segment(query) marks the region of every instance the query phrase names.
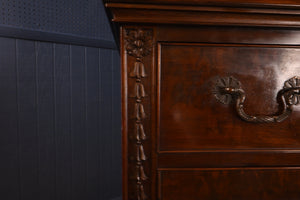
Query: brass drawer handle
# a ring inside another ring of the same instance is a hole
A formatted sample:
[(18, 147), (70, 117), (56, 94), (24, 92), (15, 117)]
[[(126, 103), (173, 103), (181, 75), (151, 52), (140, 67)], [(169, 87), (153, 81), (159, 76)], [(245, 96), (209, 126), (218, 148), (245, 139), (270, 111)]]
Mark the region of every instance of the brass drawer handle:
[(285, 82), (283, 88), (277, 94), (277, 101), (279, 105), (278, 115), (268, 116), (252, 116), (247, 114), (244, 110), (244, 102), (246, 98), (245, 91), (241, 88), (241, 84), (238, 80), (233, 77), (225, 77), (221, 78), (218, 78), (215, 83), (213, 90), (213, 93), (217, 100), (224, 104), (228, 104), (234, 101), (236, 111), (240, 118), (247, 122), (260, 123), (266, 123), (281, 122), (288, 118), (292, 112), (292, 106), (300, 104), (300, 77), (294, 77), (286, 81)]

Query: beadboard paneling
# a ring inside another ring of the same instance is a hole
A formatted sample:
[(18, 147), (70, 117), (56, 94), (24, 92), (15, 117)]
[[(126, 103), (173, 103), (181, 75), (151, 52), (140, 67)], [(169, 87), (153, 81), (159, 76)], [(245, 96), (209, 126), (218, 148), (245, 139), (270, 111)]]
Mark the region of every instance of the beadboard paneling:
[(121, 187), (120, 96), (119, 54), (116, 50), (25, 40), (0, 37), (0, 92), (1, 96), (0, 111), (1, 143), (0, 198), (8, 200), (26, 199), (35, 200), (70, 200), (95, 199), (108, 200), (120, 195)]

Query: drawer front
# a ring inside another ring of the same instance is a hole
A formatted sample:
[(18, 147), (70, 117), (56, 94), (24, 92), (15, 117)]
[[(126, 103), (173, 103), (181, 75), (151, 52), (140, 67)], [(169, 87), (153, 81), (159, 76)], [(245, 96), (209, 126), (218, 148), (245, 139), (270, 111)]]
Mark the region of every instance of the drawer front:
[(298, 149), (300, 145), (300, 107), (294, 106), (291, 116), (283, 122), (277, 123), (251, 123), (243, 121), (237, 114), (233, 104), (224, 105), (217, 100), (213, 91), (217, 80), (223, 77), (233, 77), (241, 82), (246, 95), (244, 111), (252, 115), (272, 115), (277, 113), (279, 108), (276, 98), (278, 91), (282, 89), (285, 81), (296, 75), (300, 75), (300, 49), (296, 47), (273, 45), (249, 45), (184, 43), (168, 43), (160, 45), (160, 81), (159, 85), (160, 101), (159, 118), (160, 122), (159, 133), (159, 151), (189, 151), (208, 150), (267, 149)]
[(186, 199), (191, 200), (250, 200), (256, 199), (271, 200), (295, 200), (299, 199), (300, 193), (299, 186), (300, 188), (300, 170), (296, 168), (294, 169), (283, 169), (279, 168), (267, 169), (237, 169), (231, 168), (233, 169), (214, 169), (172, 170), (160, 171), (160, 193), (159, 195), (161, 200), (182, 200)]

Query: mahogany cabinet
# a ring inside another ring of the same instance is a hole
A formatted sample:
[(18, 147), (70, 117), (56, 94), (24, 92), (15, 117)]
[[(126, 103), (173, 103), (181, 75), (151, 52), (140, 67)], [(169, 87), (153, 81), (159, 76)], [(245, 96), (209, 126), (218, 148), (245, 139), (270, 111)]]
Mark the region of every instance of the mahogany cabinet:
[(172, 0), (106, 0), (106, 6), (110, 13), (115, 26), (120, 28), (120, 53), (122, 60), (122, 80), (123, 196), (123, 200), (300, 200), (300, 104), (300, 28), (300, 1), (294, 0)]

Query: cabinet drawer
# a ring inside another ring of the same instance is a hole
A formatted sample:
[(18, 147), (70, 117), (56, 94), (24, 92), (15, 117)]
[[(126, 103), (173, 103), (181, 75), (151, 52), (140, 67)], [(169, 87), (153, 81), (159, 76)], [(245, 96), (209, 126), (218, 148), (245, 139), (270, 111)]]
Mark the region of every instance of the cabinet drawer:
[(195, 200), (246, 200), (260, 199), (269, 200), (286, 200), (284, 199), (294, 200), (299, 199), (300, 193), (300, 168), (271, 168), (267, 169), (259, 168), (248, 168), (240, 169), (232, 168), (230, 169), (192, 169), (168, 170), (160, 171), (160, 199), (163, 200), (184, 200), (182, 199)]
[(159, 98), (159, 151), (181, 151), (247, 149), (300, 149), (300, 107), (294, 106), (291, 116), (286, 121), (275, 123), (251, 123), (243, 121), (237, 114), (233, 105), (224, 105), (217, 101), (212, 91), (217, 78), (222, 77), (233, 77), (240, 81), (246, 94), (246, 98), (244, 108), (247, 113), (254, 115), (272, 115), (278, 113), (277, 93), (283, 86), (285, 81), (296, 75), (300, 75), (300, 51), (299, 47), (280, 45), (209, 44), (199, 43), (161, 43), (159, 47), (159, 72), (160, 76), (158, 87), (160, 100)]

